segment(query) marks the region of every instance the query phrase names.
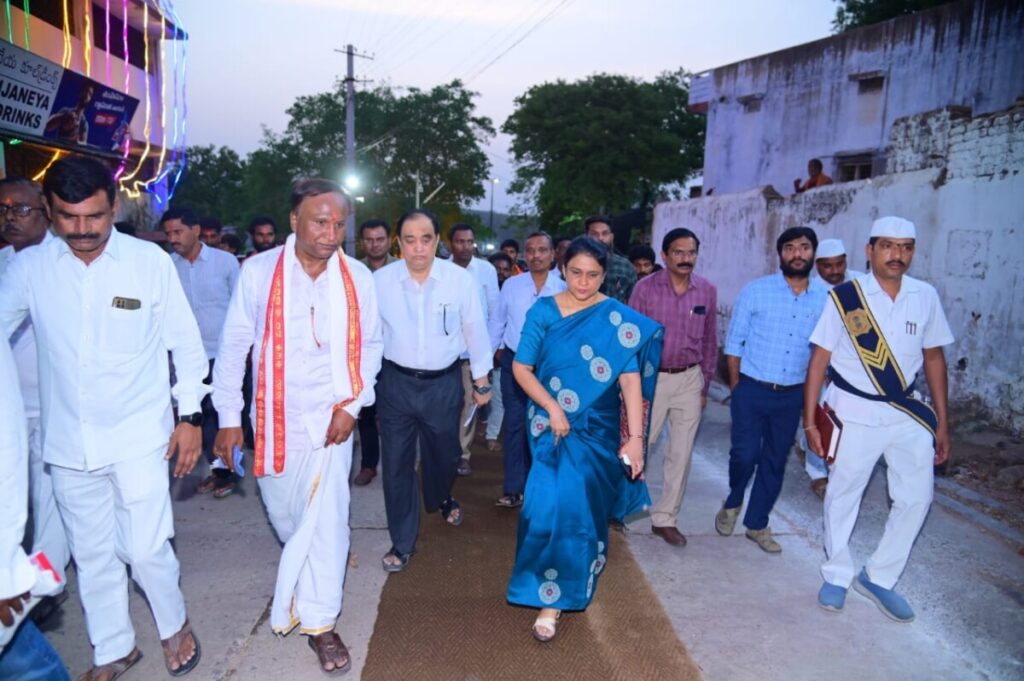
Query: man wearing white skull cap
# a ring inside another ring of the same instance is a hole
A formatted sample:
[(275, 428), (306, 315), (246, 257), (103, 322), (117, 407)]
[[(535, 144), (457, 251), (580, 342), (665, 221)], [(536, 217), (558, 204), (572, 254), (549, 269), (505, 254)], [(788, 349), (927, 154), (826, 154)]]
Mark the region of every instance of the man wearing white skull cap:
[[(827, 372), (832, 381), (824, 396), (842, 423), (841, 435), (824, 502), (825, 547), (827, 559), (820, 570), (825, 581), (818, 594), (819, 605), (828, 610), (841, 611), (849, 585), (874, 602), (885, 615), (898, 622), (911, 622), (915, 615), (909, 603), (894, 590), (929, 508), (933, 492), (933, 466), (947, 461), (950, 449), (947, 404), (947, 369), (943, 348), (954, 340), (934, 287), (905, 275), (912, 261), (916, 239), (915, 224), (899, 217), (885, 217), (874, 222), (866, 250), (872, 273), (834, 287), (810, 340), (814, 347), (805, 388), (804, 428), (812, 451), (823, 452), (822, 437), (815, 426), (814, 404)], [(865, 489), (880, 453), (887, 461), (889, 493), (893, 501), (881, 542), (858, 575), (848, 543)], [(932, 405), (924, 403), (914, 389), (914, 381), (922, 367), (932, 398)]]
[[(847, 268), (847, 253), (842, 239), (831, 238), (820, 241), (815, 254), (815, 274), (830, 286), (834, 286), (862, 275), (864, 273)], [(828, 470), (824, 460), (810, 453), (804, 431), (801, 429), (798, 436), (799, 446), (804, 453), (805, 469), (811, 480), (810, 488), (819, 498), (824, 498), (828, 477)]]

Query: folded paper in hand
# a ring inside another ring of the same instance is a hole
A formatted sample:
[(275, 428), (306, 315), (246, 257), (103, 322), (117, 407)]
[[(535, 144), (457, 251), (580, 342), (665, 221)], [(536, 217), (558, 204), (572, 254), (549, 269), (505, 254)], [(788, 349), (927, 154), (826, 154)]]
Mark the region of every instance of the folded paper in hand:
[(843, 425), (833, 409), (826, 403), (815, 406), (815, 423), (821, 438), (821, 444), (826, 464), (830, 465), (834, 463), (841, 438)]

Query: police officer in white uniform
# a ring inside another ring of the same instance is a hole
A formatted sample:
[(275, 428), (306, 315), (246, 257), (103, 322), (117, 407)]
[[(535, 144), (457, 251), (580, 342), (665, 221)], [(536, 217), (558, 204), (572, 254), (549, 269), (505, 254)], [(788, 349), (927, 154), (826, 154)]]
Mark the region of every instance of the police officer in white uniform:
[[(902, 218), (884, 217), (874, 222), (866, 250), (872, 272), (834, 288), (810, 340), (814, 347), (805, 388), (804, 426), (811, 449), (820, 454), (824, 443), (813, 419), (816, 401), (827, 369), (832, 380), (825, 397), (844, 426), (824, 503), (825, 547), (827, 559), (822, 568), (824, 583), (818, 595), (819, 605), (828, 610), (841, 611), (850, 584), (896, 622), (911, 622), (914, 618), (912, 607), (894, 589), (929, 509), (933, 493), (933, 466), (947, 461), (950, 450), (947, 404), (947, 367), (942, 348), (954, 340), (934, 287), (905, 275), (912, 261), (916, 238), (915, 224)], [(861, 499), (879, 455), (884, 455), (888, 466), (888, 489), (893, 502), (882, 540), (858, 575), (848, 543), (858, 515)], [(919, 400), (913, 382), (922, 367), (932, 400), (931, 408)]]

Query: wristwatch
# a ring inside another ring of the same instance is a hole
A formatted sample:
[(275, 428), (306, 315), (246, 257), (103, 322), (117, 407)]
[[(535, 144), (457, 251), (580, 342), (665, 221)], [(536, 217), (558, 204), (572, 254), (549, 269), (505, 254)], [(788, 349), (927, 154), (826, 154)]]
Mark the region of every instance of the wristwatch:
[(481, 395), (485, 395), (489, 393), (492, 389), (491, 385), (487, 385), (479, 386), (474, 384), (473, 389), (476, 394)]
[(179, 414), (177, 421), (178, 424), (185, 423), (193, 426), (200, 427), (203, 425), (203, 416), (202, 412), (195, 412), (195, 413), (183, 415)]

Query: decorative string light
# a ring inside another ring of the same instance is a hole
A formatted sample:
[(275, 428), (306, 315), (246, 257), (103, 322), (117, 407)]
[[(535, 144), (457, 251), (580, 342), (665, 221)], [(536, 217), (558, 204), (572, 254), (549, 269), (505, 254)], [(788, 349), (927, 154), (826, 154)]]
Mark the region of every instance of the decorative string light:
[(62, 4), (63, 12), (63, 29), (64, 33), (63, 38), (64, 47), (62, 59), (62, 66), (69, 69), (71, 62), (72, 51), (71, 44), (71, 39), (70, 20), (68, 4), (68, 0), (63, 0)]
[(136, 181), (133, 188), (137, 191), (143, 189), (147, 190), (160, 177), (163, 170), (167, 151), (166, 104), (166, 86), (167, 82), (166, 63), (164, 56), (164, 49), (166, 42), (166, 17), (161, 13), (161, 31), (158, 52), (160, 60), (161, 113), (160, 111), (161, 145), (156, 170), (151, 178), (145, 182)]
[(92, 16), (91, 9), (92, 5), (91, 0), (84, 3), (84, 14), (85, 32), (83, 44), (84, 50), (85, 71), (87, 77), (91, 77), (91, 63), (93, 42), (92, 27)]
[[(129, 94), (130, 82), (130, 57), (128, 39), (128, 0), (122, 0), (122, 8), (123, 12), (122, 29), (123, 58), (124, 64), (124, 90), (125, 94)], [(131, 140), (130, 130), (129, 134), (125, 136), (124, 147), (121, 160), (118, 168), (114, 175), (115, 181), (119, 181), (119, 179), (126, 169), (129, 159)]]
[(110, 39), (111, 35), (110, 12), (110, 0), (106, 0), (105, 7), (105, 44), (106, 78), (108, 86), (112, 85), (111, 64), (111, 43)]
[(6, 0), (5, 5), (6, 19), (8, 34), (8, 41), (13, 43), (13, 30), (11, 12), (10, 0)]
[(29, 0), (24, 0), (23, 4), (24, 12), (24, 42), (26, 50), (30, 50), (30, 4)]
[(128, 188), (128, 182), (137, 177), (150, 152), (152, 128), (151, 123), (151, 98), (149, 76), (149, 38), (148, 34), (149, 12), (149, 3), (143, 3), (143, 26), (144, 50), (144, 64), (145, 114), (144, 134), (145, 144), (144, 149), (134, 170), (120, 179), (121, 186), (131, 198), (135, 198), (140, 194), (137, 190)]
[[(187, 85), (186, 72), (187, 54), (186, 43), (182, 42), (181, 72), (181, 131), (179, 143), (179, 160), (176, 173), (168, 193), (168, 201), (172, 199), (182, 177), (183, 172), (187, 165), (187, 156), (185, 152), (187, 136), (187, 120), (188, 112), (186, 92)], [(171, 14), (176, 27), (181, 27), (181, 22), (172, 5)], [(183, 42), (185, 40), (185, 31), (181, 28)], [(177, 106), (177, 88), (176, 90), (175, 106)]]
[(57, 150), (51, 158), (45, 167), (34, 176), (33, 176), (32, 180), (38, 182), (44, 177), (46, 173), (56, 160), (61, 156), (62, 152), (61, 150)]

